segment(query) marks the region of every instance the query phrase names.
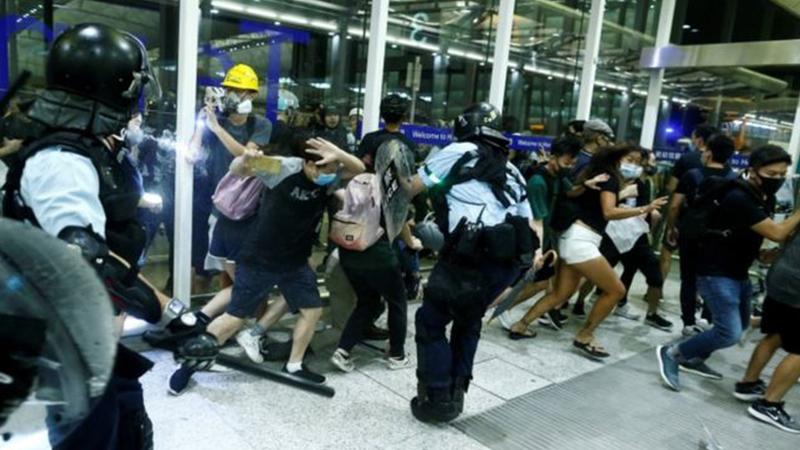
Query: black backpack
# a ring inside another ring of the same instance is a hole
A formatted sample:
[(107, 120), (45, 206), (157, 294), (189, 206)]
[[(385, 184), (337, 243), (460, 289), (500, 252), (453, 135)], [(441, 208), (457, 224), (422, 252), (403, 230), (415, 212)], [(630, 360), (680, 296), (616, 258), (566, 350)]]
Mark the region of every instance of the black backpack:
[(702, 181), (698, 187), (696, 196), (682, 216), (680, 231), (680, 238), (696, 242), (709, 237), (728, 238), (734, 231), (730, 228), (721, 229), (711, 227), (711, 221), (725, 197), (735, 189), (741, 189), (750, 194), (758, 201), (763, 202), (753, 192), (748, 183), (740, 179), (733, 179), (716, 176), (710, 176)]

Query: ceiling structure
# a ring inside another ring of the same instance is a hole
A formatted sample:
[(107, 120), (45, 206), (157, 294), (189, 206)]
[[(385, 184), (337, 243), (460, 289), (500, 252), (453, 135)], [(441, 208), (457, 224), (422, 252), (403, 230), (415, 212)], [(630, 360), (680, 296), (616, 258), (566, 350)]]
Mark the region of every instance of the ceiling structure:
[[(447, 53), (452, 56), (490, 63), (497, 21), (496, 1), (456, 0), (431, 1), (411, 0), (392, 0), (389, 26), (390, 42), (417, 50)], [(517, 0), (512, 38), (511, 66), (531, 73), (573, 80), (579, 78), (584, 36), (588, 20), (588, 0)], [(632, 0), (607, 0), (598, 70), (598, 86), (619, 91), (630, 90), (636, 95), (645, 95), (649, 74), (637, 66), (642, 48), (653, 45), (659, 2), (652, 0), (648, 3)], [(664, 91), (670, 97), (684, 99), (723, 97), (763, 103), (764, 99), (796, 97), (797, 93), (787, 90), (786, 79), (798, 69), (736, 69), (672, 70), (666, 72)], [(265, 19), (281, 16), (286, 25), (332, 32), (339, 30), (341, 18), (346, 18), (348, 34), (357, 39), (364, 33), (369, 7), (367, 1), (327, 0), (202, 0), (214, 12)], [(56, 0), (56, 22), (77, 23), (88, 20), (97, 20), (124, 28), (143, 38), (158, 42), (158, 4), (176, 4), (177, 0), (131, 1)], [(19, 67), (41, 74), (45, 51), (41, 36), (34, 31), (25, 31), (16, 36)], [(800, 0), (771, 0), (776, 5), (796, 15), (800, 9)], [(214, 36), (227, 46), (248, 41), (249, 36)], [(21, 12), (28, 8), (35, 13), (38, 1), (20, 0), (18, 4)], [(694, 40), (702, 36), (705, 30), (686, 30)], [(151, 48), (152, 56), (158, 56), (158, 48)], [(691, 8), (685, 17), (693, 21)], [(145, 6), (133, 10), (128, 6)]]

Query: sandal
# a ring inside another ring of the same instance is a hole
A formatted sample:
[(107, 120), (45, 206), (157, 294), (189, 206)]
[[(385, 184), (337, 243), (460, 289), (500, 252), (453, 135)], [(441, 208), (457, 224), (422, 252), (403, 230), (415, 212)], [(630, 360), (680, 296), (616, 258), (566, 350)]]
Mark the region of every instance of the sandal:
[(597, 345), (593, 342), (587, 343), (582, 343), (576, 340), (573, 340), (573, 344), (574, 348), (578, 349), (583, 355), (596, 360), (601, 360), (610, 356), (610, 354), (601, 346)]
[(512, 329), (508, 329), (508, 337), (512, 340), (516, 340), (531, 339), (536, 337), (538, 333), (534, 330), (532, 331), (527, 328), (522, 332), (517, 332)]

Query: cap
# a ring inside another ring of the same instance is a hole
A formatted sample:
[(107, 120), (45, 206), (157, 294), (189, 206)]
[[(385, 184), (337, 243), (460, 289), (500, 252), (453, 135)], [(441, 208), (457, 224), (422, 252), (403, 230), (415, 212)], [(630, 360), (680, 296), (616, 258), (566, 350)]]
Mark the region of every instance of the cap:
[(584, 132), (588, 131), (596, 133), (602, 134), (612, 139), (615, 137), (613, 131), (607, 123), (601, 120), (597, 119), (592, 119), (586, 121), (583, 126), (583, 130)]

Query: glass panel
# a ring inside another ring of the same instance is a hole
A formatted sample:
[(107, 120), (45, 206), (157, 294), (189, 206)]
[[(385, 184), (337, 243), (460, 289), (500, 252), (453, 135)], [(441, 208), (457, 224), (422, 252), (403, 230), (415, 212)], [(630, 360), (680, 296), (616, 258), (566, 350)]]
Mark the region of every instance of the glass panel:
[[(363, 102), (370, 10), (367, 2), (315, 1), (240, 0), (236, 1), (211, 1), (201, 25), (198, 83), (199, 96), (207, 89), (220, 86), (228, 70), (238, 64), (245, 64), (254, 70), (259, 80), (259, 91), (253, 102), (253, 115), (267, 119), (255, 121), (254, 133), (248, 138), (242, 131), (247, 122), (226, 121), (228, 128), (237, 129), (243, 145), (251, 141), (268, 154), (289, 155), (294, 128), (310, 129), (313, 134), (322, 136), (344, 149), (354, 152)], [(220, 286), (214, 285), (207, 288), (208, 276), (223, 269), (232, 255), (220, 254), (228, 250), (217, 249), (214, 241), (224, 242), (223, 232), (213, 228), (210, 249), (206, 222), (219, 214), (212, 211), (211, 196), (228, 167), (233, 154), (211, 133), (205, 129), (200, 160), (195, 165), (195, 189), (194, 210), (195, 234), (193, 248), (195, 272), (205, 271), (202, 277), (196, 277), (195, 292), (214, 291)], [(321, 260), (325, 253), (315, 253), (315, 258)]]

